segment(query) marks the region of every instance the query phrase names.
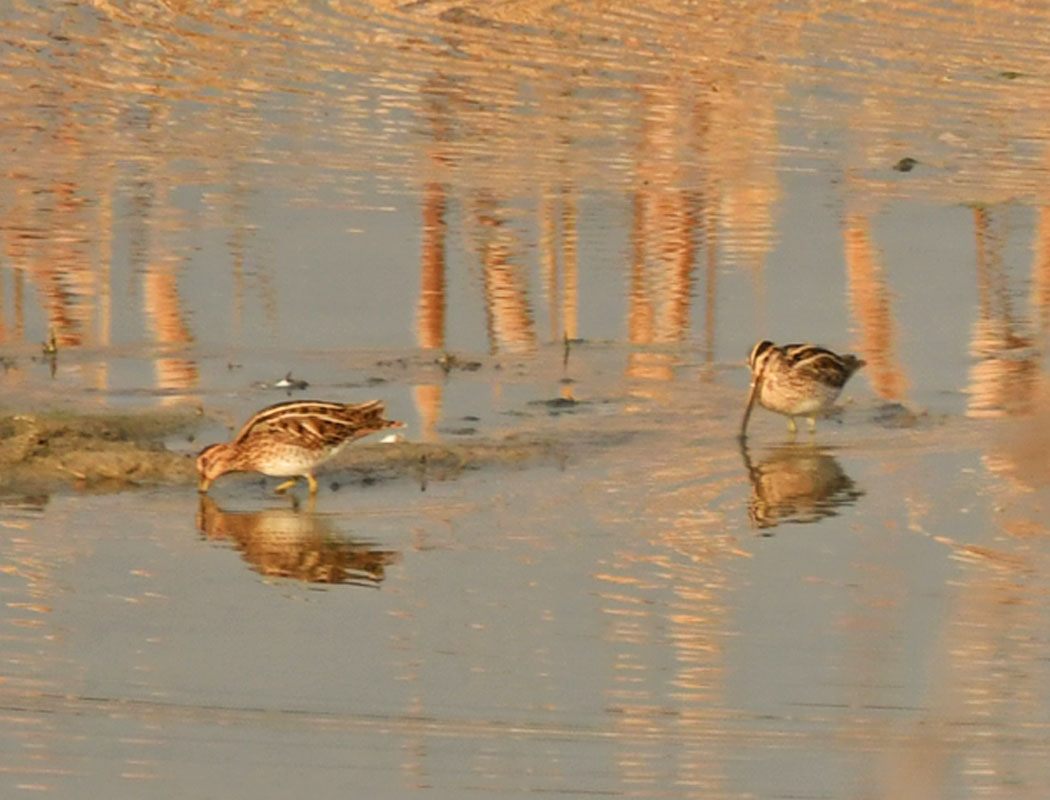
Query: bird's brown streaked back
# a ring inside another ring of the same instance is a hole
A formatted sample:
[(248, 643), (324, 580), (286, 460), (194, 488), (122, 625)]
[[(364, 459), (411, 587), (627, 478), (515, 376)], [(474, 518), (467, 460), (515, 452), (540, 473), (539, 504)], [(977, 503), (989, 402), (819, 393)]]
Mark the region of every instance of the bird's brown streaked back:
[(261, 410), (247, 421), (235, 438), (234, 443), (240, 446), (250, 439), (261, 435), (278, 441), (287, 440), (299, 445), (312, 446), (331, 446), (337, 443), (355, 440), (388, 427), (402, 427), (404, 423), (383, 419), (384, 405), (379, 399), (357, 404), (343, 404), (325, 401), (304, 400), (280, 403)]

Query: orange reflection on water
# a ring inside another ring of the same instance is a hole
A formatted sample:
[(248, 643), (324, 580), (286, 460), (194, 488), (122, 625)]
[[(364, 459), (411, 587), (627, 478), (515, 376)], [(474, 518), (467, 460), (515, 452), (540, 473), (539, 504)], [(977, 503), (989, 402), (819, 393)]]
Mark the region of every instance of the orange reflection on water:
[(417, 319), (417, 339), (419, 346), (425, 349), (442, 349), (445, 345), (445, 325), (446, 303), (445, 282), (446, 244), (446, 197), (444, 187), (440, 184), (431, 182), (424, 187), (422, 213), (421, 277)]
[[(11, 344), (23, 342), (25, 334), (25, 306), (24, 273), (18, 268), (0, 272), (0, 344)], [(11, 317), (8, 316), (8, 284), (10, 284), (10, 295)]]
[(896, 352), (895, 329), (891, 299), (877, 251), (871, 240), (869, 220), (862, 214), (855, 212), (846, 216), (844, 228), (845, 256), (849, 281), (850, 304), (860, 330), (861, 341), (859, 347), (860, 354), (867, 363), (866, 373), (875, 392), (886, 401), (899, 401), (903, 399), (907, 388), (907, 381)]
[[(628, 292), (628, 341), (634, 345), (662, 344), (682, 341), (688, 332), (695, 253), (694, 235), (696, 200), (692, 193), (675, 189), (654, 188), (638, 190), (633, 199), (632, 254)], [(641, 350), (628, 354), (627, 376), (633, 379), (664, 382), (672, 380), (679, 358), (671, 354)]]
[[(97, 274), (83, 241), (84, 232), (76, 233), (74, 229), (85, 223), (74, 220), (80, 208), (80, 204), (60, 201), (64, 190), (55, 188), (58, 197), (41, 212), (48, 217), (48, 224), (57, 228), (46, 235), (24, 234), (9, 229), (6, 233), (5, 250), (12, 265), (19, 273), (27, 276), (46, 315), (49, 332), (53, 332), (59, 347), (76, 346), (85, 343), (85, 332), (89, 331), (93, 308), (92, 299), (109, 287), (99, 287)], [(24, 326), (21, 298), (17, 298), (16, 307), (20, 319), (19, 330)]]
[[(1050, 378), (1044, 374), (1039, 377), (1033, 392), (1030, 414), (1018, 416), (996, 430), (997, 437), (985, 458), (985, 464), (995, 475), (1010, 479), (1005, 485), (1014, 487), (1012, 502), (1037, 490), (1050, 489), (1050, 399)], [(1029, 511), (1038, 531), (1045, 534), (1050, 528), (1042, 508), (1037, 506)], [(1018, 506), (1013, 502), (1004, 505), (1006, 509), (1012, 511)]]
[[(178, 285), (178, 277), (172, 265), (159, 265), (147, 269), (143, 277), (144, 310), (155, 341), (163, 354), (184, 349), (193, 342), (193, 337), (184, 319)], [(160, 355), (154, 363), (156, 389), (181, 395), (187, 390), (196, 388), (199, 382), (199, 370), (194, 360), (168, 355)], [(165, 398), (162, 402), (180, 402), (184, 397)]]
[(628, 339), (633, 345), (680, 341), (688, 330), (694, 262), (696, 253), (695, 236), (698, 200), (696, 192), (681, 186), (689, 181), (680, 160), (681, 134), (689, 129), (692, 120), (691, 95), (677, 84), (649, 87), (640, 93), (643, 107), (642, 123), (634, 165), (636, 186), (632, 198), (631, 249), (628, 322)]
[[(717, 740), (724, 726), (726, 668), (724, 640), (730, 625), (732, 573), (725, 564), (740, 555), (718, 506), (719, 500), (738, 479), (739, 465), (730, 460), (728, 450), (683, 460), (655, 457), (656, 449), (647, 448), (645, 466), (639, 472), (625, 464), (611, 476), (612, 486), (643, 484), (643, 505), (619, 510), (609, 507), (607, 522), (618, 522), (620, 513), (649, 522), (635, 546), (622, 545), (594, 575), (605, 621), (601, 636), (614, 652), (605, 692), (609, 708), (616, 711), (617, 764), (622, 781), (644, 793), (646, 786), (675, 784), (683, 797), (722, 796), (728, 780), (723, 758), (704, 743)], [(665, 761), (655, 758), (660, 740), (666, 737), (682, 743), (678, 757)], [(667, 651), (669, 661), (653, 659), (653, 654)]]
[(475, 228), (478, 239), (479, 254), (483, 272), (483, 286), (489, 344), (493, 353), (503, 352), (517, 354), (531, 353), (536, 348), (536, 335), (522, 267), (520, 262), (521, 244), (494, 197), (484, 193), (477, 197), (473, 205)]
[[(425, 350), (441, 350), (445, 348), (446, 284), (446, 194), (443, 184), (431, 182), (424, 187), (422, 211), (422, 239), (420, 265), (420, 291), (417, 309), (416, 336), (418, 345)], [(414, 401), (419, 418), (422, 437), (425, 441), (433, 441), (437, 436), (436, 428), (441, 416), (443, 389), (440, 384), (423, 384), (413, 387)]]
[(1026, 326), (1016, 319), (1002, 250), (1006, 242), (1000, 224), (988, 209), (979, 206), (973, 212), (976, 247), (976, 273), (978, 292), (978, 318), (974, 321), (970, 350), (973, 361), (970, 371), (968, 415), (972, 417), (994, 417), (1026, 413), (1030, 408), (1039, 370), (1039, 354), (1031, 337), (1025, 333)]
[(567, 338), (571, 340), (578, 337), (578, 248), (576, 227), (577, 223), (576, 201), (571, 188), (566, 186), (558, 190), (547, 187), (542, 192), (539, 204), (539, 228), (540, 272), (547, 308), (550, 342)]
[[(678, 155), (678, 134), (691, 116), (684, 97), (674, 86), (658, 86), (641, 93), (645, 110), (635, 165), (637, 187), (632, 195), (631, 258), (629, 269), (627, 325), (628, 341), (633, 345), (661, 344), (681, 341), (687, 333), (696, 253), (695, 237), (698, 199), (695, 192), (680, 187), (683, 177)], [(629, 353), (626, 376), (635, 379), (664, 382), (672, 380), (677, 359), (669, 354), (642, 350)]]
[(384, 580), (387, 566), (398, 562), (401, 556), (397, 551), (385, 550), (367, 542), (353, 540), (340, 534), (325, 517), (315, 513), (312, 498), (306, 508), (275, 508), (249, 512), (232, 512), (224, 510), (208, 496), (201, 496), (197, 516), (197, 529), (209, 540), (231, 540), (251, 568), (263, 575), (292, 578), (313, 583), (376, 585)]

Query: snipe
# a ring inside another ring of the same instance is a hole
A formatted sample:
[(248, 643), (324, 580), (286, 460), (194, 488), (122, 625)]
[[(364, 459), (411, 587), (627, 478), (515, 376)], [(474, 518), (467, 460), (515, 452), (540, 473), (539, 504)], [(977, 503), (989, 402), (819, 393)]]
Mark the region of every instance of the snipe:
[(384, 407), (380, 400), (357, 404), (346, 404), (323, 401), (294, 401), (275, 404), (260, 411), (248, 420), (232, 441), (210, 445), (201, 451), (196, 462), (199, 477), (198, 490), (205, 493), (214, 480), (227, 473), (240, 471), (257, 472), (270, 476), (291, 478), (274, 489), (280, 494), (294, 486), (300, 477), (306, 478), (311, 496), (317, 492), (318, 485), (312, 471), (334, 456), (350, 442), (389, 427), (402, 427), (404, 423), (383, 419)]
[(797, 429), (795, 418), (800, 416), (808, 418), (810, 430), (815, 430), (816, 417), (825, 413), (830, 409), (848, 380), (865, 362), (853, 354), (841, 355), (825, 348), (809, 344), (793, 344), (778, 346), (766, 339), (755, 344), (749, 356), (748, 362), (752, 375), (748, 399), (739, 437), (745, 437), (747, 426), (755, 402), (772, 411), (789, 417), (789, 430), (794, 433)]

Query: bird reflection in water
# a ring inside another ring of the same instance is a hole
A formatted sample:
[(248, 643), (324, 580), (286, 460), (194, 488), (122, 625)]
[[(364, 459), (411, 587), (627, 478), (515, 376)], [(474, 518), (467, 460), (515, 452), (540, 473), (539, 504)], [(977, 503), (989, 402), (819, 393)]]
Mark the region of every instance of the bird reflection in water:
[(864, 495), (826, 448), (810, 443), (791, 442), (772, 447), (757, 463), (753, 461), (747, 443), (741, 443), (741, 453), (751, 486), (751, 495), (748, 505), (749, 516), (752, 526), (770, 535), (769, 529), (783, 523), (813, 523), (837, 514), (840, 507), (851, 505)]
[(376, 548), (371, 542), (350, 539), (337, 532), (325, 517), (314, 513), (312, 501), (301, 507), (297, 505), (249, 512), (226, 512), (207, 496), (201, 496), (197, 517), (197, 528), (207, 540), (230, 540), (253, 570), (263, 575), (292, 578), (312, 583), (376, 586), (384, 580), (387, 566), (400, 560), (400, 552)]

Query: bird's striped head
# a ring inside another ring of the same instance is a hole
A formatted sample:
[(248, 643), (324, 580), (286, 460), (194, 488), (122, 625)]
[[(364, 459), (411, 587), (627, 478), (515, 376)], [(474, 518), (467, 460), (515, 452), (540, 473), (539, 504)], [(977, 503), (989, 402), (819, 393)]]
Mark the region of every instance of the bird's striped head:
[(775, 345), (770, 341), (766, 340), (762, 340), (755, 344), (750, 353), (748, 359), (748, 365), (753, 375), (759, 375), (764, 368), (766, 363), (776, 349)]
[(237, 470), (235, 450), (227, 443), (217, 443), (205, 447), (198, 455), (196, 461), (196, 467), (198, 474), (198, 490), (206, 493), (212, 481), (224, 474)]

